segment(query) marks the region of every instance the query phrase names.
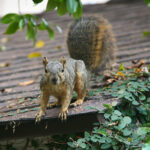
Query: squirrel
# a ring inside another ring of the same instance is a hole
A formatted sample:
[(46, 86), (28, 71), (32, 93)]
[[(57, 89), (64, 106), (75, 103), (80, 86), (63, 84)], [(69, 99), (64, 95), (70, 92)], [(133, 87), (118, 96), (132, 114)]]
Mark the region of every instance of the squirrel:
[[(41, 93), (40, 100), (41, 98), (40, 111), (35, 118), (37, 122), (41, 120), (41, 118), (45, 113), (47, 106), (51, 107), (61, 105), (61, 109), (59, 114), (60, 120), (65, 120), (67, 117), (68, 108), (71, 102), (73, 94), (73, 90), (75, 90), (78, 96), (76, 101), (71, 105), (75, 106), (83, 104), (84, 99), (88, 92), (88, 81), (89, 77), (88, 75), (88, 71), (96, 73), (101, 72), (107, 69), (110, 69), (112, 64), (115, 62), (115, 53), (117, 49), (115, 37), (114, 37), (110, 23), (105, 19), (101, 16), (93, 17), (84, 17), (76, 21), (71, 25), (68, 33), (67, 42), (68, 49), (69, 53), (72, 58), (61, 58), (61, 60), (51, 61), (49, 63), (46, 57), (43, 58), (43, 62), (45, 73), (42, 77), (40, 84)], [(50, 95), (56, 97), (57, 101), (51, 104), (47, 105)]]
[[(86, 68), (84, 62), (81, 60), (77, 60), (70, 58), (61, 58), (61, 60), (51, 61), (49, 63), (46, 57), (43, 58), (43, 63), (45, 71), (45, 73), (42, 77), (40, 84), (41, 95), (40, 96), (41, 102), (40, 107), (40, 111), (37, 115), (36, 118), (36, 122), (40, 122), (41, 118), (45, 113), (46, 107), (53, 107), (59, 105), (61, 105), (61, 110), (59, 114), (59, 116), (61, 120), (65, 120), (67, 117), (68, 108), (70, 104), (73, 94), (73, 90), (75, 90), (78, 96), (77, 100), (73, 103), (72, 102), (72, 106), (74, 106), (81, 105), (87, 93), (88, 81), (88, 76)], [(49, 96), (53, 96), (57, 98), (57, 101), (47, 105), (49, 98)]]
[(111, 24), (104, 18), (100, 15), (98, 16), (91, 16), (83, 17), (80, 19), (75, 21), (70, 27), (67, 37), (67, 45), (69, 53), (71, 57), (71, 58), (83, 60), (88, 70), (89, 70), (94, 73), (102, 73), (106, 70), (110, 70), (112, 67), (116, 60), (116, 52), (117, 50), (116, 41), (113, 33)]

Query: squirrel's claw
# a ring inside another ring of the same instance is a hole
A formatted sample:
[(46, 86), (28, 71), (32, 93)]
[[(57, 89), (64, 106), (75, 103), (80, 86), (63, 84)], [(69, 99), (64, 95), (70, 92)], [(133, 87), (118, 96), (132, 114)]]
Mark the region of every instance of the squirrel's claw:
[(45, 116), (45, 113), (44, 113), (40, 111), (40, 112), (36, 114), (36, 120), (35, 121), (36, 123), (41, 121), (41, 118)]
[(67, 116), (68, 110), (64, 111), (62, 111), (59, 113), (59, 117), (62, 121), (67, 119)]
[(77, 100), (73, 103), (70, 105), (74, 107), (77, 106), (81, 105), (83, 103), (83, 99), (79, 99)]

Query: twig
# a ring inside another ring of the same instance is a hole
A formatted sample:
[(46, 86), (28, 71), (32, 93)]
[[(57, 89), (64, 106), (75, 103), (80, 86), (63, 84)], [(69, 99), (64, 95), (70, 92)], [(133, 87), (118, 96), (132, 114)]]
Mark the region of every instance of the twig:
[(18, 13), (21, 14), (20, 1), (22, 0), (18, 0)]
[(28, 144), (29, 146), (29, 141), (30, 141), (28, 137), (26, 140), (26, 142), (22, 150), (27, 150)]

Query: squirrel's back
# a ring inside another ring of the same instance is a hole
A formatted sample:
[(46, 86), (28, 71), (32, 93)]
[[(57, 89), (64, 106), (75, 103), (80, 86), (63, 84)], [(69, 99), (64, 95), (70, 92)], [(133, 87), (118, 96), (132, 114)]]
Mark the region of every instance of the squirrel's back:
[(98, 72), (102, 71), (106, 69), (110, 69), (111, 65), (115, 62), (115, 57), (116, 57), (115, 53), (117, 49), (116, 42), (115, 38), (112, 31), (112, 28), (109, 22), (101, 16), (95, 17), (96, 16), (92, 16), (90, 17), (84, 17), (76, 21), (71, 25), (68, 33), (67, 42), (68, 50), (71, 57), (75, 59), (80, 59), (84, 61), (88, 69), (94, 72)]

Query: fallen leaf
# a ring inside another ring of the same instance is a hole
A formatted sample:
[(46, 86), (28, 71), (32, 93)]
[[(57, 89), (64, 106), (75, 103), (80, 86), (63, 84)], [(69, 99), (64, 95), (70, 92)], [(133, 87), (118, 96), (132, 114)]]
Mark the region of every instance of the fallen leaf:
[(13, 103), (8, 105), (7, 104), (7, 108), (14, 108), (12, 107), (16, 104)]
[(28, 111), (28, 109), (22, 109), (21, 108), (20, 113), (24, 113)]
[(6, 50), (6, 46), (2, 45), (1, 47), (0, 45), (0, 51), (5, 51)]
[(38, 107), (30, 109), (34, 111), (40, 110), (40, 108)]
[(43, 55), (39, 52), (32, 52), (34, 53), (30, 53), (28, 56), (28, 59), (40, 57)]
[(143, 72), (149, 73), (149, 71), (147, 67), (145, 66), (141, 68)]
[(108, 79), (107, 81), (109, 84), (115, 81), (115, 79), (111, 78), (113, 79)]
[(140, 68), (136, 68), (135, 71), (135, 73), (138, 73), (142, 71), (142, 69)]
[(1, 39), (1, 43), (6, 43), (11, 39), (9, 37), (5, 37)]
[(18, 102), (19, 104), (23, 103), (25, 99), (23, 98), (21, 98)]
[(20, 113), (20, 109), (17, 109), (16, 113), (17, 111), (17, 114)]
[(7, 116), (14, 116), (14, 114), (12, 113), (8, 113)]
[(115, 76), (115, 78), (119, 79), (121, 78), (119, 77), (124, 78), (124, 73), (120, 72), (117, 72)]
[(20, 86), (26, 86), (34, 83), (36, 81), (32, 80), (28, 80), (30, 81), (27, 81), (23, 82), (17, 84)]
[(117, 72), (117, 75), (123, 77), (124, 77), (124, 73), (120, 72)]
[(2, 68), (10, 66), (10, 63), (8, 62), (6, 63), (2, 63), (0, 64), (0, 68)]
[(63, 47), (60, 46), (56, 46), (56, 49), (59, 50)]
[(40, 40), (36, 43), (35, 48), (40, 48), (44, 47), (45, 44), (44, 41)]
[(3, 93), (5, 90), (6, 89), (0, 89), (0, 93)]
[(12, 91), (12, 89), (10, 88), (6, 88), (5, 91), (6, 92), (8, 93)]

